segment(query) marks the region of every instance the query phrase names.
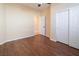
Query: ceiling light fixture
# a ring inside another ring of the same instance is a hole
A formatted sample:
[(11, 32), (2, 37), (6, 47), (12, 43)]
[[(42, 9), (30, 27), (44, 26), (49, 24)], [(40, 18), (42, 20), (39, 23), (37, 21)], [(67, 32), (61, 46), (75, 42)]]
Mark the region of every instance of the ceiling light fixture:
[(41, 4), (38, 4), (38, 7), (41, 7)]
[[(39, 3), (38, 6), (39, 7), (41, 7), (43, 3)], [(48, 4), (52, 4), (50, 3), (45, 3)]]

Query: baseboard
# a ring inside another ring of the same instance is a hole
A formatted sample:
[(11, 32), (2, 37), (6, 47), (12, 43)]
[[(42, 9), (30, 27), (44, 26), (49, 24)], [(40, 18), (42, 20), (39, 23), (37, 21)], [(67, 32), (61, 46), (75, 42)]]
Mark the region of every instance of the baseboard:
[(51, 38), (49, 39), (52, 41), (57, 42), (55, 39)]
[[(29, 35), (31, 36), (23, 37), (17, 38), (9, 40), (7, 40), (3, 42), (0, 43), (0, 45), (4, 44), (4, 43), (16, 40), (18, 40), (26, 38), (33, 36), (36, 36), (34, 35)], [(52, 38), (45, 36), (46, 37), (50, 39), (52, 41), (56, 42), (56, 40)], [(43, 34), (43, 36), (44, 36), (44, 35)]]
[(1, 42), (0, 45), (1, 45), (7, 42), (8, 41), (3, 41), (5, 42)]
[(79, 50), (79, 49), (71, 46), (67, 44), (57, 41), (55, 42), (57, 42), (65, 45), (69, 47), (74, 49)]
[(0, 43), (0, 45), (2, 45), (8, 42), (18, 40), (26, 38), (33, 36), (35, 35), (29, 35), (31, 36), (23, 37), (17, 38), (9, 40), (5, 40), (5, 41)]

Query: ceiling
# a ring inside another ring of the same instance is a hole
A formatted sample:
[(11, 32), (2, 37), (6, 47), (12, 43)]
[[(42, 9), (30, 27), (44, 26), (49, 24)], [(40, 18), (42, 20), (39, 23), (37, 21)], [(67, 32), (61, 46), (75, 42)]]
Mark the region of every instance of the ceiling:
[(46, 3), (41, 4), (40, 8), (39, 6), (38, 8), (38, 3), (22, 3), (22, 5), (27, 6), (28, 6), (35, 9), (40, 11), (45, 9), (50, 6), (50, 4), (46, 4)]
[(27, 6), (34, 9), (38, 11), (40, 11), (44, 10), (50, 6), (50, 5), (55, 6), (55, 7), (60, 5), (70, 7), (70, 6), (79, 5), (79, 4), (75, 3), (50, 3), (52, 4), (42, 3), (40, 7), (38, 7), (38, 4), (40, 3), (19, 3), (20, 5)]

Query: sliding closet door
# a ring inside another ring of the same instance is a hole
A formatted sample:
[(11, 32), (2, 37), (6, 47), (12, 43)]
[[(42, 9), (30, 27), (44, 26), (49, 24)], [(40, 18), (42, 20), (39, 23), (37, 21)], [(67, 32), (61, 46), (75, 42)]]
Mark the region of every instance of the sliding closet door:
[(67, 44), (68, 44), (68, 10), (63, 10), (61, 11), (56, 13), (56, 35), (57, 41)]
[(69, 35), (69, 45), (71, 46), (79, 49), (79, 6), (71, 8), (70, 9), (70, 13), (69, 11), (70, 16), (69, 14), (70, 19), (69, 24), (70, 25), (69, 28), (70, 26), (69, 30), (70, 28)]
[(5, 37), (5, 33), (4, 26), (5, 26), (4, 19), (4, 8), (3, 4), (0, 4), (0, 44), (3, 43)]

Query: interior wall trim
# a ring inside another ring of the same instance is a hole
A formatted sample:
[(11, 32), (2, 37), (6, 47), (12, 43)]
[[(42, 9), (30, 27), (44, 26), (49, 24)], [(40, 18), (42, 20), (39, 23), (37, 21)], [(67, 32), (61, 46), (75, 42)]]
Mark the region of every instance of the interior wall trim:
[(17, 39), (5, 40), (5, 41), (0, 43), (0, 45), (2, 45), (8, 42), (9, 42), (22, 39), (34, 36), (36, 35), (31, 35), (26, 37), (15, 38)]

